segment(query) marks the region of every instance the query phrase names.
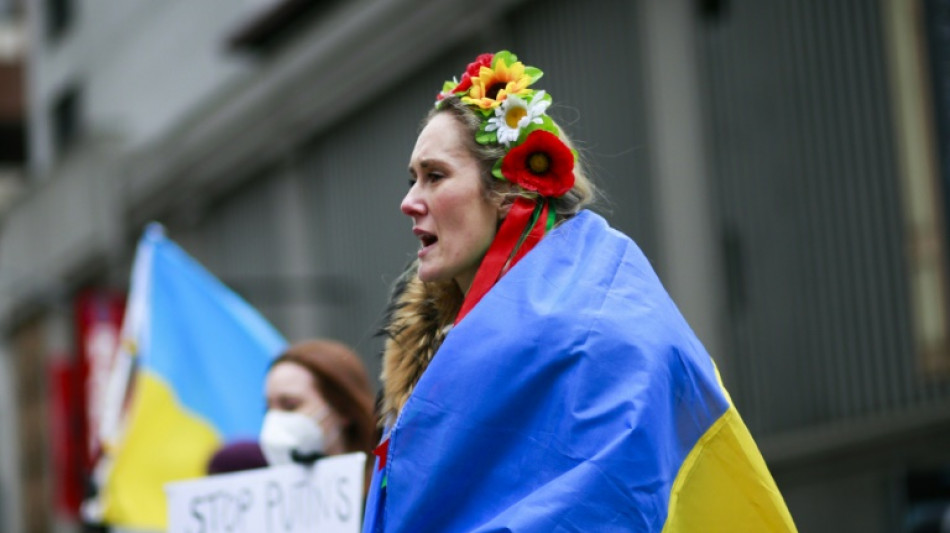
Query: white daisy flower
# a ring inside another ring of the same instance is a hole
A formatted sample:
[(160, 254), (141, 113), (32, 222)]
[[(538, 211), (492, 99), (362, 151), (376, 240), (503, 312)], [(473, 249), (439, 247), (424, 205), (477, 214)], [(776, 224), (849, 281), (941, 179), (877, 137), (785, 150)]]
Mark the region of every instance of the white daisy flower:
[(489, 132), (495, 131), (500, 144), (508, 145), (519, 138), (521, 130), (532, 123), (541, 124), (543, 115), (550, 104), (550, 100), (544, 100), (545, 92), (542, 90), (535, 93), (528, 102), (514, 95), (508, 95), (495, 110), (495, 116), (489, 118), (485, 130)]

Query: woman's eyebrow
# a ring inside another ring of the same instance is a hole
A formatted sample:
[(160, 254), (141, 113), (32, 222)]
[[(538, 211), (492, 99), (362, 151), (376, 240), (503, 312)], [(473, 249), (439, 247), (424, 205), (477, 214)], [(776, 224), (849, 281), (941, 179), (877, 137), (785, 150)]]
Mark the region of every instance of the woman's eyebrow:
[[(439, 159), (427, 158), (419, 161), (418, 166), (424, 170), (430, 167), (440, 165), (444, 165), (445, 163)], [(410, 174), (415, 175), (414, 166), (411, 162), (408, 168)]]

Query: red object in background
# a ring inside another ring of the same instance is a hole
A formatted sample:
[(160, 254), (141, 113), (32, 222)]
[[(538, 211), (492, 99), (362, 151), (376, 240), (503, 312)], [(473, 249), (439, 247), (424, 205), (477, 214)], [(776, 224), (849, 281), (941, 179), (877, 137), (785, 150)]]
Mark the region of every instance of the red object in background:
[(83, 496), (83, 457), (84, 451), (83, 440), (75, 435), (82, 432), (81, 419), (78, 415), (78, 408), (81, 401), (81, 373), (79, 367), (68, 355), (58, 354), (48, 364), (48, 381), (50, 417), (50, 434), (55, 493), (55, 504), (58, 511), (69, 516), (76, 516)]
[(125, 304), (125, 296), (114, 291), (92, 289), (80, 293), (75, 300), (76, 358), (66, 354), (55, 354), (48, 368), (51, 420), (51, 436), (54, 472), (54, 499), (59, 512), (72, 517), (78, 516), (80, 504), (85, 495), (85, 484), (99, 453), (98, 431), (103, 389), (114, 359), (119, 340)]
[(99, 432), (99, 418), (102, 408), (104, 391), (114, 360), (119, 341), (125, 306), (125, 294), (101, 289), (91, 289), (80, 293), (75, 302), (77, 342), (79, 358), (81, 364), (83, 400), (81, 416), (83, 420), (83, 447), (86, 459), (85, 465), (88, 470), (94, 465), (100, 451)]

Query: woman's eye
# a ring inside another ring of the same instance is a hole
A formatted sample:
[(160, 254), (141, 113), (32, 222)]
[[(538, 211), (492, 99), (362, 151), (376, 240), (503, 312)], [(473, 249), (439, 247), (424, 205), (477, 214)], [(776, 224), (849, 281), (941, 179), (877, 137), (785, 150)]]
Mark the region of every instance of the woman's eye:
[(440, 173), (428, 173), (428, 178), (430, 182), (434, 182), (438, 181), (443, 178), (444, 178), (444, 174)]
[(416, 180), (411, 178), (411, 179), (408, 180), (408, 188), (410, 188), (410, 189), (416, 184)]
[(285, 411), (292, 411), (296, 410), (299, 406), (300, 402), (292, 399), (285, 399), (287, 398), (279, 400), (278, 405), (279, 409)]

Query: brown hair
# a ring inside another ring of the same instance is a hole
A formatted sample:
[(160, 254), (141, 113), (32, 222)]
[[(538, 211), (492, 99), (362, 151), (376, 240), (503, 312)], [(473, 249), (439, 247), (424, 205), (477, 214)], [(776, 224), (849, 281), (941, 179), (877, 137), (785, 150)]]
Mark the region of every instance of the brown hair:
[(283, 362), (292, 362), (300, 365), (308, 370), (314, 378), (318, 391), (335, 411), (348, 421), (343, 431), (344, 445), (347, 452), (360, 451), (371, 454), (378, 438), (374, 415), (374, 405), (373, 394), (364, 365), (356, 354), (344, 344), (335, 341), (319, 339), (300, 342), (289, 347), (271, 363), (271, 368)]

